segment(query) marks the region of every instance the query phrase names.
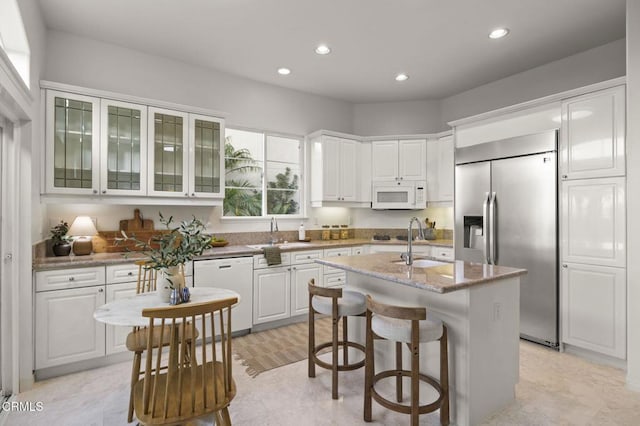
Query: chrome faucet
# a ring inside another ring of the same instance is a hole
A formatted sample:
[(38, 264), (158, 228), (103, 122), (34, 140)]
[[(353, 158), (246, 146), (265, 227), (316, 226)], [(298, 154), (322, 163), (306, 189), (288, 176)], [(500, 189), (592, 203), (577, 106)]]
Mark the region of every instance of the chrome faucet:
[(414, 220), (418, 225), (418, 234), (417, 239), (424, 239), (424, 229), (420, 220), (416, 217), (411, 217), (408, 227), (407, 250), (407, 252), (401, 254), (401, 258), (405, 261), (406, 265), (412, 265), (413, 261), (412, 248), (412, 238), (413, 240), (412, 231), (412, 227)]
[(271, 218), (270, 229), (270, 244), (273, 245), (277, 242), (277, 238), (274, 237), (274, 232), (278, 232), (279, 231), (277, 221), (274, 217)]

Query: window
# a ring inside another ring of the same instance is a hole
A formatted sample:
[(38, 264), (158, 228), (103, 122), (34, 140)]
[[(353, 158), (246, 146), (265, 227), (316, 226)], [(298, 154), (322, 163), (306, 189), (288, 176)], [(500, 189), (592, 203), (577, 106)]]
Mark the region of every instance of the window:
[(0, 48), (4, 51), (28, 89), (30, 86), (30, 50), (25, 28), (23, 22), (18, 5), (16, 0), (5, 0), (0, 2)]
[(279, 215), (301, 215), (302, 196), (300, 186), (302, 154), (302, 139), (275, 135), (262, 132), (240, 130), (227, 128), (225, 146), (225, 185), (224, 216), (251, 216), (255, 217)]

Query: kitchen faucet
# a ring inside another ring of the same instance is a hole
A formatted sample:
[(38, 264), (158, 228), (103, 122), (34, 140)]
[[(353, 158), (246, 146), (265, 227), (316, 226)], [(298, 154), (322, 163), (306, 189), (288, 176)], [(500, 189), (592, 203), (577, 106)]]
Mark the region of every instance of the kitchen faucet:
[(405, 261), (406, 265), (410, 265), (413, 263), (412, 246), (412, 225), (414, 221), (418, 223), (418, 234), (417, 239), (424, 239), (424, 229), (420, 220), (416, 217), (411, 217), (408, 227), (407, 250), (407, 252), (401, 254), (401, 258)]
[(270, 229), (270, 244), (273, 245), (277, 242), (277, 238), (274, 237), (274, 232), (278, 232), (279, 231), (277, 221), (274, 217), (271, 218)]

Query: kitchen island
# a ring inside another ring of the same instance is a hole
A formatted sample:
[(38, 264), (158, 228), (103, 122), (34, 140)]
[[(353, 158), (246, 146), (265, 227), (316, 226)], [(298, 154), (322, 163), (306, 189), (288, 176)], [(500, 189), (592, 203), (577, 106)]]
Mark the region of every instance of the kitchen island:
[[(519, 306), (520, 278), (527, 270), (459, 261), (451, 263), (423, 262), (424, 267), (406, 265), (396, 254), (380, 253), (369, 255), (322, 259), (315, 262), (347, 271), (348, 288), (370, 295), (381, 302), (403, 306), (422, 306), (443, 320), (448, 328), (449, 337), (451, 418), (452, 425), (478, 425), (492, 413), (515, 400), (515, 388), (519, 374)], [(439, 364), (438, 345), (421, 345), (421, 371), (438, 378)], [(394, 362), (393, 341), (376, 342), (376, 371), (393, 368)], [(349, 339), (364, 343), (365, 325), (361, 318), (350, 318)], [(409, 364), (409, 355), (405, 352), (405, 369)]]

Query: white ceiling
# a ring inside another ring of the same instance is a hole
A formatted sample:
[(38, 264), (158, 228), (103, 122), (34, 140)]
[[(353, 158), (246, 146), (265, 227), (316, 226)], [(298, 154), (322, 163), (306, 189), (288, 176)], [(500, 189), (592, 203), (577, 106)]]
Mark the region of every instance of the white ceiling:
[[(47, 27), (218, 70), (268, 83), (357, 103), (427, 99), (439, 99), (625, 37), (625, 0), (226, 0), (40, 0)], [(493, 41), (486, 36), (496, 26), (507, 26), (512, 32), (504, 39)], [(321, 41), (332, 47), (332, 54), (325, 56), (315, 55), (314, 49)], [(397, 83), (393, 77), (399, 72), (409, 73), (409, 81)], [(283, 66), (293, 69), (292, 74), (285, 77), (277, 74), (276, 69)]]

